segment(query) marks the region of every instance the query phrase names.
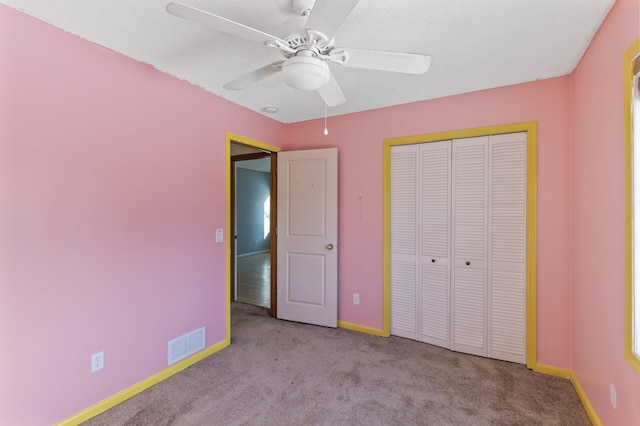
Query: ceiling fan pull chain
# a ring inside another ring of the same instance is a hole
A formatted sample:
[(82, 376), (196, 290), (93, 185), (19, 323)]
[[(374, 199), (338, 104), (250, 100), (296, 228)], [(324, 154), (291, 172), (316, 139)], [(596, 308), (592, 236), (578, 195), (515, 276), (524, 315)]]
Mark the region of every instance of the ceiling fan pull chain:
[[(325, 122), (324, 135), (326, 136), (328, 135), (327, 120), (327, 104), (326, 100), (323, 99), (324, 107), (324, 116)], [(328, 67), (325, 67), (324, 70), (325, 78), (325, 82), (327, 79), (327, 73)]]
[(328, 135), (327, 120), (327, 106), (326, 102), (324, 103), (325, 123), (324, 134), (325, 136)]

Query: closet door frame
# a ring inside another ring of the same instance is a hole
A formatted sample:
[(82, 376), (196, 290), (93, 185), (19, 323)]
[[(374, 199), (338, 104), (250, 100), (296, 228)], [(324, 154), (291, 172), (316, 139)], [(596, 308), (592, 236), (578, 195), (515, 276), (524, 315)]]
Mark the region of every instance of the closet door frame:
[(526, 310), (526, 366), (533, 369), (537, 362), (536, 356), (537, 348), (537, 198), (537, 122), (524, 122), (501, 125), (395, 138), (385, 139), (383, 144), (384, 154), (384, 189), (383, 193), (384, 245), (383, 268), (383, 335), (390, 336), (391, 311), (390, 306), (391, 278), (390, 250), (391, 224), (390, 157), (391, 147), (396, 146), (465, 138), (496, 135), (510, 133), (526, 132), (527, 140), (526, 155), (527, 159), (526, 210)]

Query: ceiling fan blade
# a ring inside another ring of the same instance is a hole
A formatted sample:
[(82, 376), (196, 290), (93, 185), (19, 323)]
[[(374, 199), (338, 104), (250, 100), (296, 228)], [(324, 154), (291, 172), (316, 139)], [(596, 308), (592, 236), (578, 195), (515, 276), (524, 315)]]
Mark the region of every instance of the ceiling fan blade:
[(323, 99), (327, 106), (331, 107), (339, 105), (346, 102), (346, 98), (343, 93), (339, 85), (331, 72), (329, 82), (325, 85), (317, 89), (317, 91)]
[(171, 2), (166, 7), (167, 12), (175, 16), (190, 20), (220, 31), (251, 41), (265, 44), (274, 41), (278, 41), (287, 44), (285, 41), (277, 37), (236, 22), (184, 4)]
[(260, 68), (252, 72), (242, 76), (222, 86), (226, 89), (235, 90), (240, 90), (245, 88), (251, 84), (277, 73), (281, 70), (284, 59), (270, 64)]
[(387, 71), (411, 74), (421, 74), (426, 73), (431, 64), (432, 58), (428, 55), (394, 52), (370, 50), (345, 48), (340, 48), (331, 50), (331, 56), (339, 56), (344, 53), (346, 53), (347, 60), (341, 65), (348, 67)]
[(320, 32), (326, 36), (328, 40), (332, 40), (338, 30), (356, 5), (358, 4), (359, 0), (317, 0), (310, 14), (304, 29), (313, 30)]

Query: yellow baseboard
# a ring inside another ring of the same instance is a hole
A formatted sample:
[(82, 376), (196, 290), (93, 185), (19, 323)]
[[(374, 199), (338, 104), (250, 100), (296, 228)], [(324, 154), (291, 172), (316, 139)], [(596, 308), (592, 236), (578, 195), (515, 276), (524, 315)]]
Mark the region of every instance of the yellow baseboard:
[(563, 378), (570, 378), (572, 374), (571, 370), (565, 369), (560, 368), (548, 365), (536, 363), (532, 368), (534, 371), (553, 376)]
[(348, 322), (339, 320), (337, 324), (339, 328), (343, 328), (346, 329), (376, 336), (385, 337), (389, 337), (383, 330)]
[(86, 421), (111, 408), (121, 403), (137, 394), (164, 380), (228, 346), (229, 340), (225, 339), (169, 367), (99, 402), (55, 424), (54, 426), (74, 426)]
[(535, 364), (533, 370), (541, 373), (558, 377), (570, 379), (579, 398), (587, 414), (593, 425), (598, 426), (603, 426), (593, 407), (586, 395), (577, 378), (573, 371), (543, 364)]
[(582, 403), (585, 410), (593, 425), (598, 426), (602, 426), (602, 423), (599, 418), (592, 405), (586, 395), (578, 380), (576, 375), (571, 371), (570, 379)]

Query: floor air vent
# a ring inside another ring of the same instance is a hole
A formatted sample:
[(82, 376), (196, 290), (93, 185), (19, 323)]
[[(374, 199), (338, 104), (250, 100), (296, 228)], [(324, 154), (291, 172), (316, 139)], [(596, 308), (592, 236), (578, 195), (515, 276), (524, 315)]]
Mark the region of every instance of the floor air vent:
[(171, 340), (168, 343), (168, 366), (187, 357), (205, 348), (205, 326), (198, 329)]

